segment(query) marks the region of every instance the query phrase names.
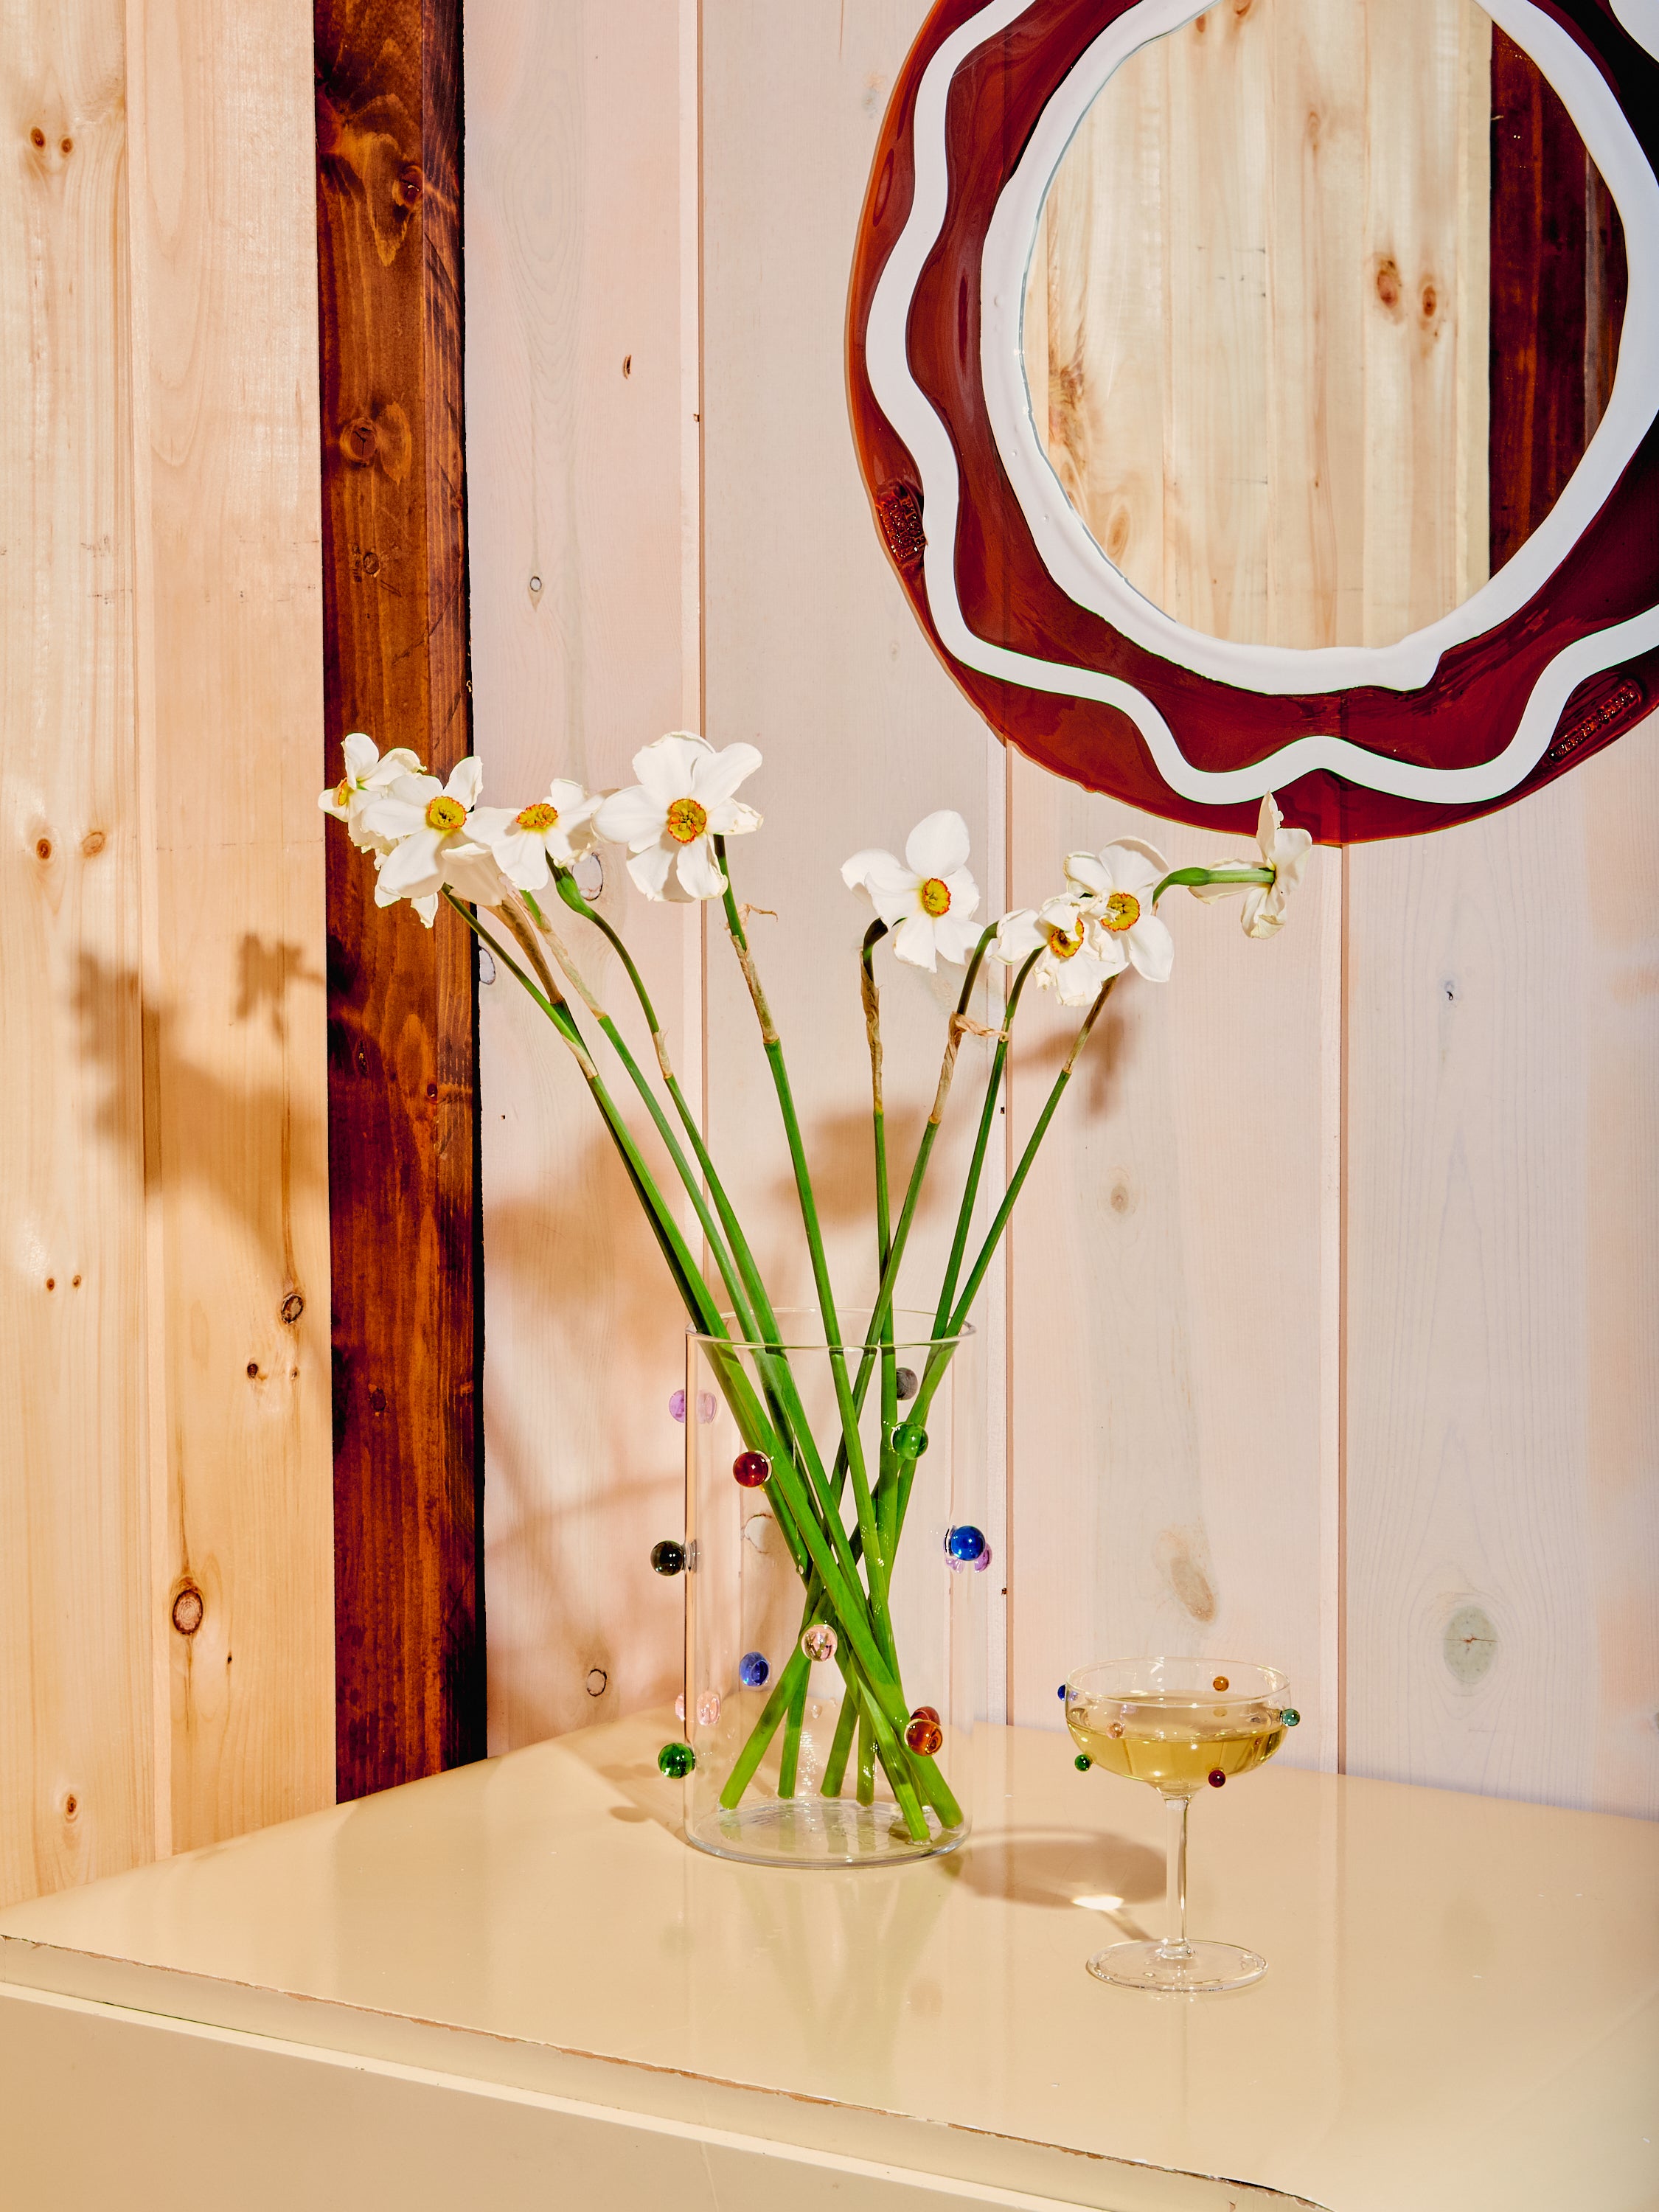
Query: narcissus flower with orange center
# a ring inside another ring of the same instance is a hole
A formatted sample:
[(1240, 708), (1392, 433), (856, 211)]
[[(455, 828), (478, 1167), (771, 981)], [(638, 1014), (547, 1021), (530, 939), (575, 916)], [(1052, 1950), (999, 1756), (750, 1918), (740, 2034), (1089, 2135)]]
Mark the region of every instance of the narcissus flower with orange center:
[(422, 764), (414, 751), (398, 746), (381, 757), (372, 738), (362, 732), (351, 732), (343, 739), (343, 773), (339, 783), (319, 795), (319, 808), (343, 823), (359, 849), (389, 852), (391, 844), (369, 834), (363, 826), (363, 814), (369, 805), (389, 792), (391, 787), (400, 776), (422, 774)]
[(865, 890), (894, 938), (895, 956), (907, 963), (936, 973), (938, 957), (959, 964), (967, 959), (981, 933), (973, 919), (980, 902), (980, 891), (966, 866), (969, 848), (969, 830), (961, 815), (945, 809), (926, 817), (908, 835), (902, 861), (889, 852), (870, 848), (855, 853), (842, 865), (842, 878), (849, 888)]
[(1020, 966), (1033, 953), (1039, 955), (1032, 973), (1038, 987), (1053, 990), (1064, 1006), (1091, 1006), (1108, 980), (1121, 970), (1123, 961), (1112, 962), (1102, 957), (1088, 930), (1088, 917), (1078, 897), (1060, 896), (1048, 900), (1040, 909), (1017, 910), (1002, 917), (992, 950), (1009, 966)]
[(1065, 873), (1085, 917), (1088, 945), (1110, 973), (1119, 973), (1129, 963), (1147, 981), (1164, 982), (1171, 972), (1174, 946), (1169, 929), (1153, 912), (1153, 892), (1168, 869), (1158, 850), (1139, 840), (1127, 838), (1095, 853), (1075, 853), (1067, 856)]
[(1271, 885), (1215, 883), (1189, 886), (1194, 896), (1207, 902), (1243, 893), (1243, 926), (1248, 937), (1265, 939), (1282, 928), (1288, 898), (1301, 879), (1313, 842), (1310, 832), (1298, 829), (1286, 829), (1274, 796), (1271, 793), (1264, 795), (1259, 815), (1257, 835), (1261, 860), (1230, 860), (1217, 864), (1218, 871), (1241, 870), (1262, 866), (1273, 871)]
[(459, 762), (445, 784), (431, 775), (405, 775), (397, 779), (386, 796), (377, 798), (363, 812), (364, 828), (388, 846), (377, 863), (376, 903), (385, 908), (408, 897), (429, 927), (439, 892), (447, 885), (461, 896), (485, 905), (497, 904), (506, 894), (506, 884), (493, 854), (471, 835), (471, 823), (481, 788), (482, 769), (475, 756)]
[(739, 785), (762, 764), (758, 749), (742, 742), (718, 750), (692, 732), (671, 732), (636, 753), (632, 764), (639, 782), (606, 796), (593, 818), (599, 837), (628, 845), (629, 875), (649, 899), (690, 902), (720, 896), (728, 886), (713, 854), (712, 839), (750, 833), (762, 826), (762, 816), (733, 797)]
[(534, 892), (544, 889), (550, 880), (550, 865), (568, 868), (595, 840), (592, 818), (601, 804), (599, 794), (588, 793), (578, 782), (560, 778), (551, 784), (546, 799), (520, 809), (477, 807), (471, 815), (470, 836), (489, 848), (505, 874), (519, 887)]

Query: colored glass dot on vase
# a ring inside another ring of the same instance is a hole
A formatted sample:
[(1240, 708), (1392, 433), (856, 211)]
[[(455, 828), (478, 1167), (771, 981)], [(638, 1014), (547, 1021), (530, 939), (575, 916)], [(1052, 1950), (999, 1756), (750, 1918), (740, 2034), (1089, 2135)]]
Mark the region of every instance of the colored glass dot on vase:
[(682, 1741), (665, 1744), (659, 1752), (657, 1763), (661, 1772), (671, 1778), (683, 1779), (692, 1771), (696, 1765), (696, 1755), (690, 1746)]
[(732, 1464), (733, 1479), (742, 1486), (753, 1489), (769, 1481), (772, 1471), (771, 1461), (765, 1454), (756, 1450), (745, 1450), (737, 1455)]
[(1213, 1678), (1212, 1687), (1216, 1692), (1224, 1692), (1230, 1688), (1230, 1679), (1224, 1675), (1219, 1674)]
[(1057, 1687), (1056, 1692), (1057, 1698), (1063, 1701), (1066, 1697), (1066, 1686), (1063, 1683)]
[(907, 1422), (899, 1425), (893, 1431), (893, 1447), (900, 1456), (914, 1460), (920, 1458), (927, 1450), (928, 1440), (925, 1429), (915, 1423)]
[(908, 1747), (917, 1755), (931, 1757), (937, 1753), (943, 1743), (942, 1731), (936, 1723), (917, 1717), (910, 1721), (905, 1730), (905, 1741)]
[(928, 1705), (924, 1705), (914, 1709), (911, 1716), (912, 1719), (925, 1720), (937, 1725), (940, 1724), (940, 1717), (938, 1710)]
[(717, 1692), (708, 1691), (702, 1693), (698, 1698), (696, 1710), (699, 1725), (711, 1729), (718, 1723), (721, 1710), (721, 1698)]
[(676, 1718), (684, 1725), (685, 1716), (685, 1702), (684, 1692), (676, 1696), (674, 1710)]
[(1087, 1754), (1078, 1753), (1073, 1762), (1079, 1771), (1088, 1771), (1091, 1767), (1092, 1762)]
[(974, 1563), (974, 1571), (981, 1573), (988, 1571), (992, 1562), (993, 1554), (988, 1542), (984, 1550)]
[(1282, 1710), (1279, 1717), (1283, 1725), (1288, 1728), (1293, 1728), (1299, 1724), (1300, 1714), (1296, 1709), (1287, 1708)]
[(705, 1425), (711, 1424), (714, 1419), (717, 1409), (716, 1399), (713, 1392), (699, 1392), (697, 1401), (697, 1417), (700, 1424)]
[(1218, 1789), (1224, 1786), (1227, 1778), (1224, 1771), (1218, 1768), (1210, 1771), (1206, 1778), (1211, 1787)]
[(906, 1366), (897, 1368), (895, 1377), (896, 1396), (902, 1401), (908, 1400), (915, 1395), (918, 1385), (915, 1370)]
[(765, 1686), (770, 1673), (769, 1664), (763, 1655), (757, 1651), (750, 1651), (744, 1656), (739, 1663), (739, 1678), (744, 1686), (751, 1688)]
[(961, 1524), (947, 1529), (945, 1538), (945, 1547), (948, 1557), (954, 1565), (966, 1566), (974, 1565), (988, 1549), (987, 1540), (981, 1530), (971, 1524)]
[(834, 1658), (837, 1647), (837, 1639), (835, 1632), (826, 1624), (819, 1623), (810, 1627), (802, 1637), (801, 1648), (806, 1656), (814, 1662), (824, 1662)]
[(665, 1577), (678, 1576), (684, 1569), (686, 1563), (684, 1547), (676, 1540), (661, 1540), (653, 1547), (649, 1556), (651, 1566), (657, 1574)]
[(674, 1422), (684, 1424), (686, 1415), (686, 1394), (683, 1388), (672, 1393), (668, 1402), (668, 1409)]

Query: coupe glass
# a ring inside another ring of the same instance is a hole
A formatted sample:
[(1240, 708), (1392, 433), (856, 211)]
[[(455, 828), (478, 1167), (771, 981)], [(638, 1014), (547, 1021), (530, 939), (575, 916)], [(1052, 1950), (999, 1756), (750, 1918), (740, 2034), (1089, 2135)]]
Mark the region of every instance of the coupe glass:
[(1267, 1969), (1261, 1954), (1227, 1942), (1188, 1940), (1186, 1926), (1186, 1860), (1188, 1808), (1194, 1795), (1248, 1773), (1272, 1757), (1298, 1717), (1285, 1703), (1286, 1677), (1273, 1668), (1228, 1661), (1155, 1657), (1103, 1662), (1074, 1673), (1063, 1686), (1067, 1727), (1079, 1748), (1097, 1767), (1156, 1788), (1165, 1800), (1167, 1861), (1166, 1933), (1162, 1942), (1125, 1942), (1088, 1960), (1088, 1971), (1106, 1982), (1164, 1992), (1206, 1993), (1239, 1988), (1257, 1980)]

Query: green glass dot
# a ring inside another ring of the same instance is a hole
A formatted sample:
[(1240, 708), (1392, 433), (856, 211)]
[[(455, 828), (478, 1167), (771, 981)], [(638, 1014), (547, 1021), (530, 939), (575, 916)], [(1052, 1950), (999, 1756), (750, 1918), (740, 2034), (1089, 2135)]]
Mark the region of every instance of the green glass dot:
[(1280, 1717), (1281, 1722), (1286, 1728), (1293, 1728), (1299, 1724), (1300, 1712), (1291, 1707), (1281, 1710)]
[(1074, 1759), (1074, 1765), (1079, 1771), (1086, 1771), (1091, 1769), (1092, 1762), (1087, 1755), (1080, 1753)]
[(681, 1779), (690, 1774), (696, 1766), (696, 1754), (690, 1744), (676, 1741), (664, 1745), (659, 1752), (657, 1763), (661, 1772), (671, 1778)]
[(893, 1432), (893, 1448), (901, 1456), (913, 1460), (920, 1458), (928, 1449), (928, 1438), (925, 1429), (915, 1423), (904, 1423), (898, 1425)]

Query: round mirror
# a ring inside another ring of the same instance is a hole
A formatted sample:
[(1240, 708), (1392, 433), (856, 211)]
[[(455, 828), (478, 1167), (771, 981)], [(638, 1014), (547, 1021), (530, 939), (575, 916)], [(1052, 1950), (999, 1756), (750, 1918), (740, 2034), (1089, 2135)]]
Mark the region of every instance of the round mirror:
[(1109, 77), (1073, 137), (1044, 201), (1025, 291), (1022, 345), (1034, 425), (1066, 497), (1105, 556), (1138, 592), (1175, 621), (1217, 639), (1284, 647), (1390, 645), (1461, 606), (1507, 562), (1547, 515), (1595, 432), (1612, 387), (1626, 289), (1625, 238), (1607, 190), (1559, 98), (1532, 60), (1468, 0), (1227, 0), (1137, 50)]

